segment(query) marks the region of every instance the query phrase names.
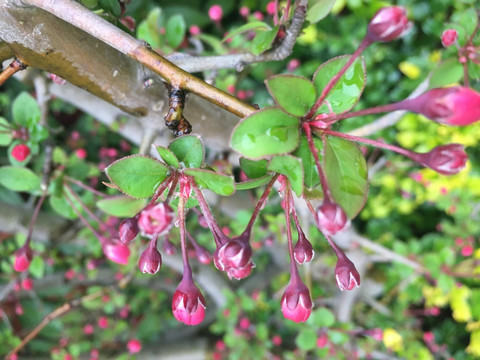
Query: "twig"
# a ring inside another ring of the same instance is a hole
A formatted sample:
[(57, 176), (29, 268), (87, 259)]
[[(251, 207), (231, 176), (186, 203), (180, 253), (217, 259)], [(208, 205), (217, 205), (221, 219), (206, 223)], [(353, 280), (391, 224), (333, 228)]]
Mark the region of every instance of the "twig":
[(198, 72), (226, 68), (234, 68), (238, 70), (242, 69), (244, 65), (261, 62), (272, 61), (281, 61), (288, 57), (291, 53), (297, 38), (300, 34), (305, 19), (307, 2), (306, 0), (301, 0), (298, 3), (290, 25), (286, 32), (286, 36), (278, 47), (259, 55), (248, 53), (214, 56), (201, 56), (197, 57), (191, 56), (185, 56), (185, 54), (176, 54), (167, 58), (184, 70), (190, 72)]
[(76, 307), (77, 307), (88, 301), (93, 300), (101, 296), (106, 293), (109, 288), (103, 288), (91, 294), (86, 295), (72, 301), (66, 303), (61, 306), (53, 311), (44, 318), (19, 344), (6, 355), (4, 359), (7, 360), (14, 354), (17, 354), (20, 350), (24, 348), (28, 342), (29, 342), (39, 334), (41, 330), (47, 326), (51, 321), (64, 315)]
[(26, 6), (33, 6), (44, 10), (69, 23), (135, 60), (158, 74), (170, 84), (184, 90), (198, 95), (240, 117), (245, 117), (257, 110), (252, 106), (188, 73), (151, 49), (149, 45), (133, 37), (73, 0), (23, 0), (22, 3)]
[(0, 72), (0, 87), (7, 80), (17, 72), (26, 68), (26, 65), (18, 59), (14, 59), (7, 68)]

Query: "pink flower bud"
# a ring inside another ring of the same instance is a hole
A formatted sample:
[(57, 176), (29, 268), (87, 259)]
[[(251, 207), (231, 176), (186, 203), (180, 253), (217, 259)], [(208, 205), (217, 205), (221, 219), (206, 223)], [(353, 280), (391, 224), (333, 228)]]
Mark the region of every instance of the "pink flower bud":
[(130, 354), (133, 354), (138, 353), (141, 351), (142, 345), (140, 341), (136, 339), (131, 339), (127, 344), (127, 348)]
[(21, 143), (14, 146), (11, 151), (11, 154), (14, 159), (20, 162), (21, 162), (25, 161), (28, 156), (30, 155), (30, 148), (26, 145)]
[(26, 278), (22, 280), (21, 284), (22, 288), (26, 291), (31, 291), (33, 288), (34, 284), (32, 279), (30, 278)]
[(371, 337), (376, 340), (378, 341), (382, 341), (383, 339), (383, 330), (380, 328), (373, 328), (375, 329), (370, 329), (363, 331), (363, 335)]
[(245, 278), (249, 275), (254, 265), (251, 259), (252, 251), (249, 241), (249, 233), (245, 233), (235, 238), (229, 239), (219, 247), (217, 249), (214, 255), (214, 264), (219, 270), (226, 271), (229, 277), (230, 278), (234, 278), (238, 280)]
[(313, 248), (311, 244), (308, 240), (303, 232), (299, 227), (298, 229), (299, 233), (299, 237), (297, 242), (294, 248), (294, 257), (296, 261), (300, 264), (311, 261), (314, 256), (314, 252)]
[(207, 265), (211, 263), (212, 261), (212, 257), (208, 250), (201, 246), (195, 246), (195, 255), (200, 263)]
[(102, 248), (105, 255), (108, 259), (116, 263), (123, 265), (127, 265), (129, 260), (130, 253), (130, 249), (126, 246), (122, 244), (119, 240), (115, 239), (116, 240), (108, 240), (104, 241)]
[(187, 325), (198, 325), (203, 321), (205, 316), (206, 303), (202, 294), (198, 288), (194, 283), (190, 275), (185, 274), (180, 284), (173, 295), (172, 306), (172, 310), (174, 315), (177, 320), (186, 324)]
[(470, 88), (459, 86), (433, 89), (413, 99), (409, 99), (401, 102), (403, 109), (419, 113), (437, 122), (448, 125), (457, 126), (466, 126), (480, 120), (480, 93)]
[(287, 70), (291, 72), (295, 71), (300, 65), (300, 60), (296, 59), (292, 59), (288, 62), (287, 66)]
[(80, 159), (85, 159), (87, 156), (88, 155), (86, 149), (82, 148), (80, 148), (75, 151), (76, 156)]
[(341, 291), (347, 290), (351, 290), (360, 285), (360, 276), (357, 270), (354, 265), (341, 250), (337, 248), (336, 251), (335, 249), (338, 258), (337, 263), (335, 269), (335, 273), (337, 285)]
[(444, 31), (441, 36), (441, 40), (442, 44), (445, 48), (450, 46), (454, 43), (455, 43), (458, 37), (458, 34), (456, 30), (454, 29), (448, 29)]
[(157, 249), (157, 238), (153, 238), (150, 242), (148, 246), (142, 253), (139, 260), (138, 266), (141, 272), (144, 273), (155, 274), (160, 270), (162, 262), (161, 254)]
[(190, 35), (195, 36), (200, 34), (201, 32), (200, 28), (196, 25), (191, 25), (189, 29), (189, 31)]
[(464, 150), (464, 146), (460, 144), (448, 144), (446, 145), (438, 146), (427, 153), (419, 154), (420, 163), (430, 168), (443, 175), (451, 175), (456, 174), (465, 168), (466, 161), (468, 160), (468, 157)]
[(215, 22), (219, 22), (222, 18), (223, 14), (223, 11), (220, 5), (215, 4), (209, 8), (208, 15), (211, 20)]
[(20, 272), (26, 271), (29, 267), (33, 256), (33, 253), (31, 249), (28, 245), (24, 245), (19, 249), (15, 252), (14, 269), (15, 271)]
[(398, 6), (393, 6), (389, 7), (384, 7), (377, 12), (369, 23), (366, 37), (373, 42), (377, 41), (380, 42), (389, 42), (402, 36), (410, 30), (412, 26), (412, 23), (408, 21), (405, 8)]
[(248, 16), (250, 12), (249, 8), (245, 6), (242, 6), (239, 11), (240, 16), (244, 17), (244, 18), (248, 17)]
[(168, 255), (173, 255), (176, 253), (176, 249), (174, 244), (166, 237), (165, 238), (163, 244), (163, 251)]
[(174, 213), (170, 206), (165, 203), (161, 202), (155, 205), (147, 206), (145, 209), (141, 211), (138, 221), (138, 225), (143, 235), (149, 237), (158, 236), (168, 232), (173, 225)]
[(323, 204), (318, 207), (316, 211), (317, 221), (317, 225), (322, 232), (327, 235), (334, 235), (339, 232), (349, 227), (350, 221), (347, 216), (343, 209), (336, 203), (332, 202), (328, 200), (324, 200)]
[(92, 324), (86, 324), (83, 329), (84, 334), (89, 335), (93, 334), (94, 330), (94, 328)]
[(100, 317), (97, 322), (98, 326), (102, 329), (106, 329), (108, 326), (108, 318), (104, 317)]
[(120, 223), (119, 228), (119, 236), (120, 240), (123, 244), (127, 244), (131, 242), (131, 241), (135, 239), (139, 231), (138, 220), (138, 216), (133, 217), (125, 219)]
[(295, 322), (305, 322), (309, 317), (311, 313), (313, 305), (308, 288), (304, 284), (298, 276), (298, 274), (292, 274), (291, 280), (284, 293), (281, 302), (282, 310), (284, 317)]
[(277, 8), (275, 4), (275, 1), (270, 1), (267, 5), (266, 10), (267, 14), (272, 15), (276, 14)]

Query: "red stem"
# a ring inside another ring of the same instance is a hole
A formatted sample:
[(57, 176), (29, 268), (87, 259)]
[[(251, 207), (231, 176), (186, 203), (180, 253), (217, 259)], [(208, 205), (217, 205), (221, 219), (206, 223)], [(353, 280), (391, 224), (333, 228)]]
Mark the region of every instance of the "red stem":
[(299, 278), (298, 269), (294, 257), (294, 252), (291, 228), (290, 212), (291, 210), (291, 194), (290, 185), (288, 182), (285, 192), (285, 207), (286, 229), (288, 247), (290, 258), (291, 277), (291, 281), (295, 281)]
[(103, 222), (86, 206), (86, 205), (82, 200), (68, 184), (64, 183), (65, 188), (69, 191), (69, 192), (77, 201), (82, 207), (87, 214), (94, 220), (100, 224)]
[(89, 228), (100, 241), (101, 243), (103, 237), (93, 228), (81, 213), (76, 207), (73, 202), (68, 196), (68, 195), (64, 190), (64, 194), (65, 198), (71, 207), (83, 223), (87, 228)]
[(72, 178), (68, 176), (65, 176), (64, 178), (74, 184), (92, 193), (102, 197), (106, 197), (107, 195), (91, 187), (76, 179)]
[(317, 148), (314, 143), (310, 127), (310, 123), (307, 122), (303, 124), (306, 135), (309, 147), (312, 154), (314, 158), (321, 183), (322, 189), (323, 187), (324, 197), (325, 201), (329, 201), (332, 202), (331, 196), (327, 180), (325, 175), (321, 167)]
[(327, 130), (323, 130), (324, 133), (330, 135), (338, 137), (347, 139), (352, 141), (364, 143), (379, 148), (383, 148), (392, 151), (396, 152), (409, 158), (417, 162), (422, 162), (421, 154), (416, 153), (397, 146), (392, 145), (384, 143), (379, 141), (361, 137), (359, 137), (347, 134), (326, 129)]
[(330, 116), (323, 119), (319, 121), (309, 121), (310, 126), (321, 128), (323, 129), (325, 127), (325, 123), (333, 123), (339, 120), (361, 116), (363, 116), (380, 113), (401, 110), (405, 100), (400, 102), (370, 108), (361, 110), (353, 112), (349, 112), (337, 115)]
[(185, 198), (179, 196), (178, 213), (179, 219), (180, 235), (181, 247), (182, 251), (183, 267), (183, 275), (188, 277), (192, 279), (192, 273), (188, 258), (187, 249), (186, 239), (185, 216)]
[(39, 200), (35, 208), (30, 222), (26, 239), (25, 244), (24, 246), (29, 246), (32, 237), (34, 226), (36, 222), (40, 209), (47, 195), (45, 191)]
[(147, 206), (149, 206), (155, 204), (155, 203), (165, 190), (173, 179), (174, 175), (172, 175), (165, 179), (164, 181), (157, 189), (154, 195), (151, 200)]
[(371, 40), (370, 40), (365, 37), (360, 45), (350, 57), (346, 64), (342, 68), (337, 74), (332, 77), (323, 89), (319, 97), (309, 112), (306, 116), (306, 119), (312, 119), (318, 109), (322, 104), (327, 96), (330, 92), (347, 70), (365, 49), (371, 44)]
[(268, 197), (273, 186), (280, 174), (278, 173), (273, 176), (273, 177), (267, 185), (266, 189), (257, 203), (244, 233), (247, 229), (251, 229), (260, 211), (263, 207), (268, 198)]

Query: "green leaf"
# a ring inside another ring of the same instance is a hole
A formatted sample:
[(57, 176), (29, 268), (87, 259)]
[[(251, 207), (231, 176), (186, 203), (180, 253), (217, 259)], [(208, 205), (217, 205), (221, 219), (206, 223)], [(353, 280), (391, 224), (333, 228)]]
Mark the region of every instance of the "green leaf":
[(180, 165), (174, 153), (169, 149), (165, 147), (161, 146), (156, 146), (156, 149), (163, 161), (167, 164), (175, 168), (180, 168)]
[(296, 118), (285, 113), (279, 108), (269, 108), (260, 110), (245, 118), (237, 124), (233, 131), (230, 143), (231, 148), (246, 157), (253, 159), (259, 159), (271, 155), (285, 154), (291, 152), (298, 146), (299, 138), (299, 120)]
[(34, 277), (40, 279), (44, 277), (45, 271), (45, 263), (42, 257), (43, 256), (34, 256), (29, 267), (29, 273)]
[(133, 199), (129, 197), (121, 196), (111, 198), (98, 200), (96, 204), (98, 208), (107, 214), (117, 217), (132, 217), (145, 207), (146, 201), (142, 199)]
[(272, 158), (268, 167), (269, 170), (277, 172), (286, 176), (289, 180), (293, 190), (297, 196), (301, 196), (303, 192), (303, 188), (304, 178), (302, 162), (301, 160), (293, 156), (289, 155), (280, 155)]
[(310, 328), (303, 328), (298, 335), (295, 340), (296, 344), (301, 350), (308, 351), (314, 349), (316, 346), (317, 338), (316, 331)]
[(201, 169), (188, 169), (183, 172), (187, 175), (192, 176), (197, 184), (202, 187), (210, 190), (220, 195), (225, 196), (229, 196), (235, 192), (235, 187), (233, 177), (217, 173), (213, 171)]
[[(7, 120), (2, 117), (0, 117), (0, 146), (8, 146), (12, 140), (12, 135), (7, 128), (7, 127), (2, 126), (4, 125), (10, 127), (11, 125)], [(1, 133), (4, 132), (6, 133)]]
[(170, 143), (168, 147), (174, 154), (180, 163), (183, 163), (184, 168), (197, 168), (201, 167), (204, 159), (205, 153), (204, 147), (202, 142), (199, 137), (192, 135), (185, 135), (174, 140)]
[(145, 41), (153, 47), (151, 48), (160, 48), (162, 45), (162, 39), (160, 33), (160, 27), (163, 22), (162, 9), (157, 7), (151, 10), (148, 14), (147, 19), (143, 21), (138, 25), (137, 30), (137, 38)]
[(350, 219), (354, 218), (364, 206), (368, 192), (367, 165), (364, 156), (355, 144), (346, 140), (334, 137), (327, 137), (325, 147), (325, 155), (324, 163), (326, 176), (334, 199), (343, 208)]
[[(52, 208), (56, 213), (65, 218), (73, 220), (79, 217), (72, 207), (67, 201), (63, 195), (61, 196), (49, 196), (49, 203)], [(71, 198), (72, 201), (77, 209), (81, 209), (81, 206), (75, 198)]]
[(234, 184), (237, 190), (246, 190), (256, 188), (268, 184), (271, 179), (274, 175), (265, 175), (265, 176), (242, 182)]
[(184, 19), (182, 15), (178, 14), (170, 17), (167, 22), (166, 27), (166, 35), (167, 41), (171, 47), (175, 48), (179, 47), (183, 40), (185, 36), (186, 30), (186, 24)]
[(253, 179), (258, 178), (263, 176), (267, 174), (267, 169), (268, 161), (264, 159), (256, 161), (241, 157), (239, 162), (241, 168), (249, 178)]
[(443, 87), (451, 84), (456, 83), (463, 77), (463, 67), (456, 58), (452, 58), (445, 61), (433, 70), (430, 78), (429, 87), (430, 89), (434, 88)]
[(40, 109), (35, 99), (30, 95), (26, 92), (21, 92), (15, 99), (12, 106), (13, 122), (22, 126), (27, 127), (36, 124), (40, 120), (41, 114)]
[(317, 0), (317, 2), (307, 10), (306, 20), (313, 24), (317, 23), (328, 15), (332, 9), (334, 4), (335, 4), (335, 0)]
[(5, 166), (0, 168), (0, 184), (11, 190), (16, 191), (32, 191), (40, 189), (41, 178), (28, 168), (11, 166)]
[(102, 8), (116, 17), (120, 16), (121, 12), (121, 9), (120, 4), (118, 0), (99, 0), (99, 4), (101, 8)]
[(271, 30), (271, 27), (266, 23), (258, 21), (253, 21), (255, 22), (250, 22), (241, 26), (237, 28), (232, 31), (228, 32), (222, 40), (222, 41), (226, 41), (228, 39), (243, 33), (253, 30)]
[(269, 49), (273, 43), (275, 39), (279, 29), (278, 25), (271, 30), (258, 32), (251, 44), (250, 48), (251, 52), (255, 55), (259, 55)]
[(169, 170), (167, 166), (155, 159), (149, 157), (138, 155), (134, 155), (117, 160), (105, 169), (106, 174), (111, 182), (116, 185), (118, 189), (127, 195), (136, 198), (146, 198), (154, 194), (155, 190), (169, 174)]
[(312, 312), (312, 313), (310, 317), (307, 321), (307, 323), (312, 325), (316, 327), (314, 328), (328, 327), (332, 326), (335, 322), (335, 315), (329, 310), (326, 308), (322, 307)]
[[(309, 148), (307, 139), (302, 135), (299, 146), (293, 155), (301, 159), (302, 160), (304, 175), (304, 183), (307, 188), (311, 189), (320, 183), (320, 180), (314, 158)], [(314, 136), (314, 143), (319, 151), (319, 158), (321, 164), (323, 161), (323, 145), (320, 139)]]
[(291, 75), (278, 75), (269, 78), (265, 81), (268, 89), (275, 102), (285, 111), (295, 116), (302, 116), (306, 115), (315, 102), (316, 98), (316, 91), (311, 81), (303, 77)]
[[(366, 69), (363, 59), (356, 59), (353, 63), (340, 78), (336, 85), (332, 89), (325, 100), (329, 103), (333, 112), (338, 114), (345, 112), (353, 108), (360, 98), (366, 83)], [(349, 59), (351, 55), (344, 55), (332, 59), (322, 64), (316, 71), (314, 75), (313, 82), (319, 96), (332, 77), (336, 75)], [(317, 113), (330, 113), (330, 110), (325, 103), (318, 109)]]

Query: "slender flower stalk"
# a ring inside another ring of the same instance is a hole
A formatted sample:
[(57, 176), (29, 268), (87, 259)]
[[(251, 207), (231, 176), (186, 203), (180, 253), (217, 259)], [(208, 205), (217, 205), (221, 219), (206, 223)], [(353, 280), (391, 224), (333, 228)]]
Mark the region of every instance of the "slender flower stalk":
[(148, 204), (147, 206), (155, 204), (158, 199), (169, 185), (173, 180), (174, 179), (174, 175), (172, 175), (170, 176), (162, 182), (155, 192), (155, 193), (151, 200)]
[(83, 183), (83, 182), (76, 179), (70, 177), (70, 176), (66, 176), (63, 178), (70, 182), (96, 195), (103, 197), (107, 197), (107, 195)]
[(313, 140), (311, 128), (310, 123), (306, 122), (303, 125), (307, 139), (310, 150), (314, 158), (317, 169), (320, 179), (324, 195), (324, 199), (332, 202), (330, 189), (324, 172), (320, 164), (318, 148), (315, 145)]
[(320, 95), (305, 118), (308, 119), (312, 119), (318, 109), (323, 103), (325, 99), (333, 88), (338, 82), (348, 69), (360, 55), (372, 42), (371, 40), (365, 37), (359, 46), (351, 56), (347, 62), (337, 74), (333, 76), (325, 86), (322, 91)]
[(81, 212), (76, 206), (70, 198), (67, 193), (68, 192), (64, 192), (64, 195), (66, 200), (69, 204), (70, 206), (82, 222), (95, 236), (101, 240), (103, 238), (91, 225)]
[(103, 222), (86, 206), (86, 205), (78, 195), (68, 184), (64, 183), (64, 185), (67, 190), (74, 199), (81, 205), (83, 209), (92, 219), (100, 224)]

